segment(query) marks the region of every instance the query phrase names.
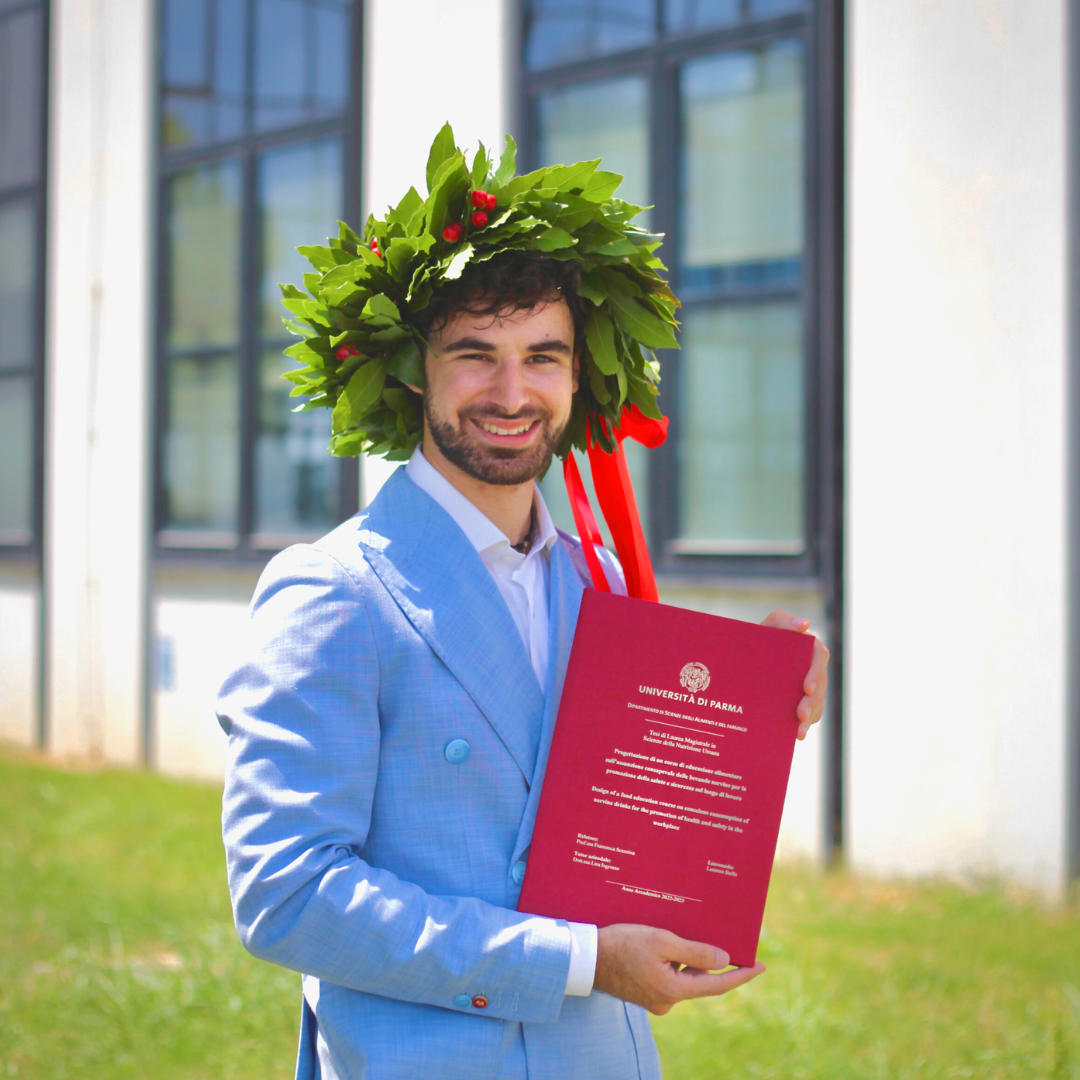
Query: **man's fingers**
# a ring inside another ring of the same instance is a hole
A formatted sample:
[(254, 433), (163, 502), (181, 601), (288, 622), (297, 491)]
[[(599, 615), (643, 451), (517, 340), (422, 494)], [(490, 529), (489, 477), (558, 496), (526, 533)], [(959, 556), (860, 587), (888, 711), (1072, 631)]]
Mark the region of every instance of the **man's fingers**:
[(767, 970), (763, 963), (758, 962), (751, 967), (740, 967), (716, 974), (692, 974), (687, 971), (680, 973), (679, 978), (680, 982), (679, 989), (683, 999), (721, 995), (743, 985)]
[(829, 658), (829, 651), (819, 639), (815, 639), (812, 664), (804, 680), (803, 688), (805, 695), (796, 710), (796, 716), (800, 723), (797, 738), (804, 739), (811, 726), (820, 720), (824, 712), (824, 703), (828, 680), (827, 669)]
[(815, 638), (811, 665), (804, 680), (803, 688), (806, 695), (812, 695), (820, 689), (824, 694), (824, 685), (827, 680), (827, 667), (830, 656), (829, 650), (819, 639)]
[(689, 941), (672, 934), (664, 953), (668, 960), (690, 968), (708, 971), (723, 969), (731, 963), (728, 953), (722, 949), (705, 943)]
[(805, 632), (809, 629), (810, 621), (801, 617), (797, 617), (782, 609), (777, 609), (772, 612), (762, 621), (761, 625), (800, 632)]

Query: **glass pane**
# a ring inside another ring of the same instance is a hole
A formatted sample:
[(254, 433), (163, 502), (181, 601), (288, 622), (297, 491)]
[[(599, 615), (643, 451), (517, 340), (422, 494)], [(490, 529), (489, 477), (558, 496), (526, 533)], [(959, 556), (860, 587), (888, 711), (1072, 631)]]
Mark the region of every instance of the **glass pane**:
[(170, 362), (167, 380), (167, 425), (164, 441), (164, 481), (166, 504), (166, 529), (229, 532), (237, 528), (239, 449), (239, 397), (237, 364), (234, 356), (219, 356), (211, 358), (180, 358)]
[(330, 434), (330, 415), (326, 409), (294, 414), (292, 409), (304, 399), (288, 397), (292, 385), (281, 378), (283, 372), (296, 366), (294, 361), (277, 352), (267, 352), (262, 356), (259, 393), (259, 432), (256, 445), (256, 531), (265, 534), (322, 534), (338, 522), (338, 462), (326, 452)]
[[(649, 203), (648, 104), (647, 82), (643, 77), (631, 76), (546, 91), (538, 96), (539, 142), (538, 148), (542, 164), (563, 164), (603, 157), (603, 168), (624, 175), (624, 181), (616, 195), (640, 206)], [(647, 227), (648, 212), (639, 216), (637, 222)]]
[(698, 551), (794, 554), (804, 549), (803, 368), (799, 305), (787, 302), (693, 310), (684, 315), (680, 364), (680, 418), (677, 428), (680, 469), (681, 542), (675, 546)]
[(339, 113), (344, 110), (348, 85), (347, 75), (349, 0), (258, 0), (256, 12), (255, 125), (260, 130), (289, 126)]
[[(563, 477), (563, 465), (561, 459), (556, 458), (540, 486), (546, 504), (556, 526), (573, 535), (578, 535)], [(647, 537), (649, 496), (648, 473), (648, 451), (641, 444), (628, 440), (623, 445), (639, 512)], [(603, 517), (593, 484), (587, 456), (574, 452), (591, 505), (601, 531), (603, 542), (610, 552), (615, 552), (609, 529)]]
[(168, 149), (236, 138), (243, 132), (245, 69), (244, 28), (244, 0), (166, 0), (162, 21), (164, 76), (163, 140)]
[(741, 17), (741, 0), (665, 0), (665, 25), (670, 32), (685, 32), (698, 29), (706, 29), (737, 24)]
[(40, 166), (40, 151), (43, 121), (41, 109), (42, 47), (40, 32), (41, 22), (38, 11), (28, 11), (0, 20), (0, 189), (32, 183), (38, 178)]
[(333, 138), (289, 147), (264, 154), (259, 164), (259, 188), (262, 217), (262, 333), (271, 340), (286, 335), (282, 322), (284, 314), (278, 282), (302, 285), (303, 275), (311, 266), (295, 250), (298, 245), (317, 243), (337, 230), (335, 221), (341, 215), (342, 189), (340, 140)]
[(761, 49), (724, 53), (685, 64), (682, 71), (684, 134), (681, 285), (685, 288), (721, 288), (798, 285), (803, 243), (803, 60), (801, 43), (784, 40)]
[(234, 344), (238, 336), (240, 268), (240, 171), (237, 162), (228, 161), (179, 173), (170, 180), (168, 196), (168, 218), (170, 286), (170, 317), (169, 342), (173, 347), (192, 348)]
[(754, 18), (769, 18), (793, 12), (807, 10), (810, 5), (809, 0), (749, 0), (749, 14)]
[(35, 322), (35, 217), (33, 203), (26, 199), (0, 208), (0, 329), (0, 370), (31, 367), (34, 353), (33, 339)]
[(4, 463), (0, 471), (0, 542), (29, 543), (32, 520), (33, 450), (33, 391), (31, 379), (26, 375), (0, 377), (0, 462)]
[(647, 45), (655, 38), (656, 20), (654, 0), (531, 0), (525, 7), (526, 67), (534, 70)]

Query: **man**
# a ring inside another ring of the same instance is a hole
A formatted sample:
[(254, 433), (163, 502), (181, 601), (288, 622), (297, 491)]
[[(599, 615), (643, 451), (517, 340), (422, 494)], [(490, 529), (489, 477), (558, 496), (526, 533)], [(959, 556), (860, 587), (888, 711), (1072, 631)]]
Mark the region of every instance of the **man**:
[[(427, 312), (422, 445), (367, 509), (312, 546), (291, 547), (269, 563), (252, 603), (250, 657), (223, 686), (218, 713), (231, 741), (223, 829), (238, 932), (253, 954), (303, 973), (304, 1004), (298, 1076), (332, 1078), (659, 1077), (659, 1065), (645, 1010), (661, 1014), (683, 999), (723, 993), (754, 978), (764, 966), (711, 973), (728, 965), (722, 941), (699, 943), (644, 926), (581, 927), (516, 911), (544, 764), (583, 587), (576, 542), (555, 530), (536, 485), (552, 458), (578, 392), (581, 348), (574, 265), (513, 252), (469, 268), (458, 283), (437, 292)], [(822, 713), (827, 654), (819, 646), (799, 710), (800, 738)], [(767, 623), (805, 632), (808, 622), (774, 611)]]

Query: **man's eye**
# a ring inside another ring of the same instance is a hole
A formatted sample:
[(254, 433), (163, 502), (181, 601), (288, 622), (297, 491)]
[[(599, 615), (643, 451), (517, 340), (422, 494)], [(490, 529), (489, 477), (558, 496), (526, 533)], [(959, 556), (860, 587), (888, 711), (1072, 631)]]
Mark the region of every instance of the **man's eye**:
[(532, 363), (558, 363), (557, 358), (542, 354), (531, 356), (529, 361)]

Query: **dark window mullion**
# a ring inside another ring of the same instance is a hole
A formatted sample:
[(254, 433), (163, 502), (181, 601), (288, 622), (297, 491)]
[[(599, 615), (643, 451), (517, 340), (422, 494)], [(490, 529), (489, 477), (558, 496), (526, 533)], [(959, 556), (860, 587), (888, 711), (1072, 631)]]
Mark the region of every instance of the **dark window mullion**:
[[(678, 67), (673, 63), (658, 59), (653, 64), (650, 146), (653, 231), (665, 233), (665, 243), (660, 253), (667, 265), (669, 279), (677, 274), (678, 229), (677, 210), (680, 181), (678, 168), (679, 122)], [(669, 438), (656, 454), (649, 455), (650, 477), (648, 519), (644, 526), (655, 551), (661, 552), (675, 530), (673, 523), (678, 522), (678, 466), (675, 438)], [(679, 366), (677, 350), (666, 350), (659, 356), (662, 375), (660, 405), (676, 429), (678, 424), (678, 386)]]
[(342, 134), (344, 125), (340, 116), (324, 120), (301, 124), (286, 128), (257, 133), (213, 145), (171, 151), (166, 155), (162, 165), (163, 171), (169, 174), (216, 162), (249, 149), (257, 151), (323, 137)]
[(804, 217), (801, 304), (804, 340), (804, 414), (806, 455), (804, 463), (804, 526), (807, 545), (814, 557), (815, 574), (820, 575), (822, 548), (820, 502), (822, 479), (820, 472), (822, 427), (821, 422), (821, 390), (817, 296), (819, 276), (814, 256), (820, 249), (817, 221), (818, 184), (816, 170), (810, 166), (818, 155), (817, 143), (819, 126), (816, 120), (820, 109), (816, 79), (811, 76), (818, 70), (814, 36), (809, 26), (802, 36), (805, 61), (803, 68), (803, 191)]
[[(362, 148), (364, 24), (362, 0), (354, 0), (354, 9), (350, 20), (349, 85), (341, 135), (342, 145), (343, 219), (358, 232), (362, 232)], [(339, 458), (338, 472), (339, 514), (343, 519), (359, 511), (361, 499), (359, 458), (355, 457)]]
[(802, 11), (772, 18), (711, 30), (670, 37), (654, 45), (648, 45), (623, 52), (587, 58), (551, 68), (527, 72), (523, 77), (525, 92), (533, 93), (551, 86), (590, 81), (596, 78), (641, 69), (658, 57), (668, 62), (677, 63), (714, 52), (762, 45), (774, 40), (804, 33), (809, 23), (809, 16)]
[(261, 264), (261, 247), (259, 229), (257, 151), (252, 145), (251, 135), (254, 130), (256, 37), (257, 0), (245, 0), (244, 129), (242, 140), (246, 148), (242, 165), (240, 288), (240, 340), (238, 353), (240, 457), (237, 531), (241, 551), (250, 555), (250, 537), (254, 523), (255, 469), (254, 454), (257, 420), (258, 308), (258, 274)]
[(258, 204), (258, 158), (252, 151), (243, 158), (243, 178), (240, 273), (241, 281), (240, 345), (239, 350), (240, 412), (240, 451), (238, 525), (241, 548), (247, 549), (254, 525), (255, 469), (255, 448), (258, 424), (259, 304), (260, 296), (259, 284), (261, 264), (260, 208)]

